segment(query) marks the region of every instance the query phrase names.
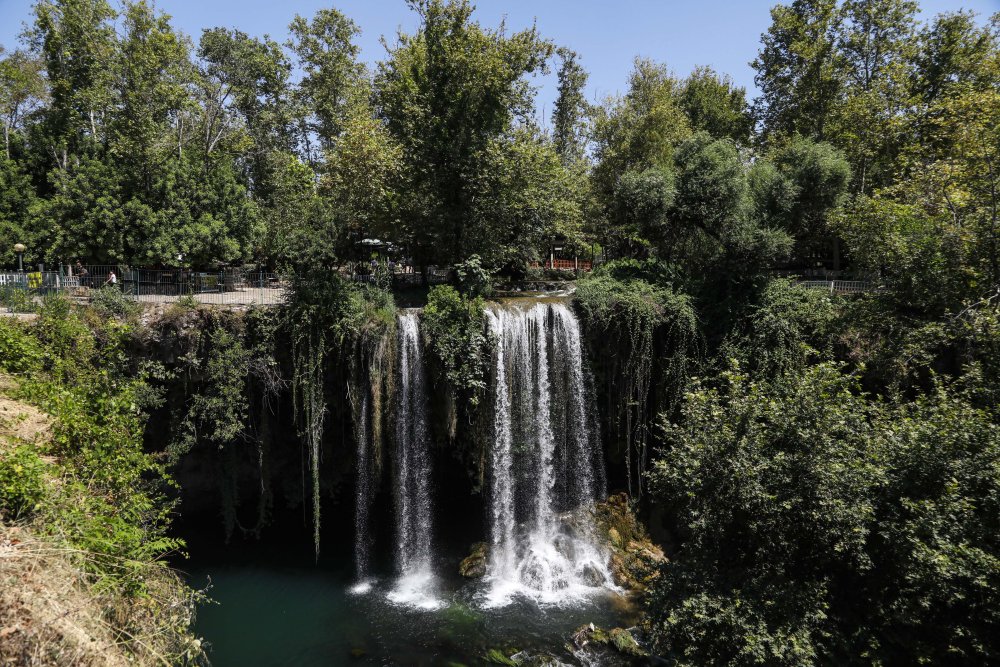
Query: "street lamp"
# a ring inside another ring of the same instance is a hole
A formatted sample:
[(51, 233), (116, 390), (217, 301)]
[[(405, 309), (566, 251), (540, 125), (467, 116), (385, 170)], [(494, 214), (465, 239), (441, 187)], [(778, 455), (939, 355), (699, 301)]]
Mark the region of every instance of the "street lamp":
[(23, 273), (23, 255), (26, 250), (26, 246), (21, 243), (16, 243), (13, 248), (16, 254), (18, 259), (18, 271)]

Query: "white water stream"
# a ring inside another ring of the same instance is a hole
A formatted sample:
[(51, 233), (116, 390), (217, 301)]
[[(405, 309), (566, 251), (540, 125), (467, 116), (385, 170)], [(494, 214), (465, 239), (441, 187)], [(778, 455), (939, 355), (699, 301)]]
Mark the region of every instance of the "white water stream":
[(487, 319), (496, 343), (493, 379), (494, 401), (494, 440), (491, 454), (490, 537), (487, 606), (503, 606), (519, 596), (557, 605), (613, 587), (607, 567), (607, 555), (594, 544), (586, 511), (603, 493), (603, 464), (588, 401), (578, 320), (565, 303), (544, 301), (491, 307)]
[(432, 570), (431, 463), (428, 421), (428, 400), (418, 312), (414, 310), (405, 310), (398, 315), (398, 370), (396, 410), (396, 461), (394, 489), (398, 521), (397, 528), (397, 559), (399, 577), (389, 595), (390, 601), (422, 608), (436, 608), (442, 604), (435, 596), (435, 578)]

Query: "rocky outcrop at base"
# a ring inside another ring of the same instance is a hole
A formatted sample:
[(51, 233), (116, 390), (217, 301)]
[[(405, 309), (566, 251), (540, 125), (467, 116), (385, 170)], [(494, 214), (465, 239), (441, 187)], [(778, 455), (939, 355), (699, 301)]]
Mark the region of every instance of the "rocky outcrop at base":
[(472, 545), (470, 555), (463, 559), (459, 566), (459, 572), (463, 577), (470, 578), (479, 578), (484, 577), (487, 571), (488, 555), (488, 545), (484, 542), (478, 542)]
[(595, 526), (611, 552), (610, 570), (617, 585), (628, 590), (642, 593), (646, 591), (659, 572), (660, 567), (666, 560), (663, 550), (652, 542), (645, 527), (636, 517), (627, 494), (621, 493), (609, 497), (606, 501), (596, 505), (593, 512)]

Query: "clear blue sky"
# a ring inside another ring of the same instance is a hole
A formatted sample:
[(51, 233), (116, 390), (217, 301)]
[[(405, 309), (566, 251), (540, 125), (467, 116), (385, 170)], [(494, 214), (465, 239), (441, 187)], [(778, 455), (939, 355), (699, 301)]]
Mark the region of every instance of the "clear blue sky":
[[(537, 23), (543, 36), (577, 51), (590, 74), (589, 97), (598, 100), (624, 90), (634, 56), (645, 56), (667, 64), (680, 76), (698, 65), (708, 65), (731, 76), (754, 96), (753, 73), (748, 64), (756, 55), (760, 35), (770, 23), (769, 10), (777, 1), (773, 0), (482, 0), (475, 2), (479, 22), (495, 27), (504, 16), (511, 31)], [(385, 54), (379, 40), (383, 34), (391, 39), (400, 28), (411, 32), (417, 22), (403, 0), (283, 0), (159, 0), (155, 6), (171, 15), (175, 26), (197, 40), (203, 28), (219, 26), (234, 27), (255, 35), (268, 34), (279, 41), (285, 40), (287, 24), (296, 13), (310, 17), (318, 8), (335, 6), (354, 20), (363, 30), (359, 40), (364, 60), (374, 63)], [(33, 0), (0, 0), (0, 45), (14, 47), (23, 22), (28, 21)], [(982, 19), (1000, 10), (1000, 0), (922, 0), (923, 16), (964, 8), (978, 12)], [(540, 79), (539, 111), (548, 117), (554, 96), (554, 75)]]

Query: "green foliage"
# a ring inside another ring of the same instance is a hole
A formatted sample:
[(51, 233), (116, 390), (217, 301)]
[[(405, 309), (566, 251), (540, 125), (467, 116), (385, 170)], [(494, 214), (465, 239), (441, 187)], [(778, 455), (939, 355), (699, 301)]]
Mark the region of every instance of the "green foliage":
[(1000, 490), (1000, 429), (960, 394), (941, 389), (911, 404), (882, 404), (859, 394), (855, 382), (832, 365), (824, 364), (757, 383), (736, 370), (724, 375), (718, 389), (695, 384), (677, 424), (664, 419), (664, 450), (650, 477), (655, 492), (676, 516), (678, 548), (655, 586), (649, 605), (658, 649), (672, 654), (682, 663), (796, 664), (829, 661), (926, 662), (987, 660), (995, 651), (1000, 574), (995, 509)]
[(100, 288), (91, 294), (91, 305), (103, 315), (116, 317), (124, 319), (138, 315), (141, 311), (141, 305), (127, 295), (118, 287), (109, 285)]
[(143, 417), (138, 406), (144, 383), (143, 376), (131, 376), (123, 346), (129, 328), (116, 320), (86, 320), (65, 299), (51, 298), (45, 301), (37, 324), (0, 323), (0, 340), (6, 341), (4, 370), (20, 374), (16, 397), (36, 404), (53, 418), (51, 438), (43, 450), (58, 462), (48, 476), (59, 477), (59, 484), (45, 483), (43, 496), (37, 497), (39, 468), (22, 452), (15, 454), (14, 464), (23, 467), (22, 490), (32, 490), (38, 527), (90, 555), (87, 564), (100, 586), (128, 595), (143, 593), (145, 568), (182, 545), (167, 534), (171, 505), (162, 494), (171, 482), (160, 462), (144, 451), (142, 437)]
[(390, 294), (382, 290), (360, 288), (336, 275), (314, 268), (312, 272), (296, 274), (289, 300), (282, 309), (282, 328), (290, 340), (293, 366), (292, 389), (294, 408), (301, 438), (306, 449), (311, 481), (313, 538), (317, 560), (320, 552), (320, 511), (321, 507), (320, 454), (327, 413), (326, 384), (328, 365), (333, 358), (344, 362), (356, 343), (381, 337), (395, 321), (395, 308)]
[(486, 388), (485, 378), (486, 368), (489, 361), (489, 348), (483, 320), (484, 302), (481, 296), (467, 296), (446, 285), (438, 285), (430, 290), (422, 321), (425, 334), (430, 341), (431, 349), (443, 367), (450, 390), (456, 394), (467, 397), (472, 405), (477, 404)]
[(4, 285), (0, 287), (0, 307), (8, 309), (12, 313), (29, 313), (34, 312), (36, 306), (28, 290), (21, 286), (13, 285)]
[(468, 297), (489, 297), (492, 292), (492, 273), (484, 268), (481, 259), (478, 255), (473, 255), (466, 260), (455, 265), (454, 269), (462, 294)]
[(746, 145), (752, 136), (753, 121), (746, 99), (746, 92), (744, 88), (736, 86), (728, 75), (719, 75), (709, 67), (698, 67), (684, 80), (679, 96), (679, 101), (687, 116), (694, 130), (707, 132), (715, 138), (728, 138), (740, 145)]
[(796, 138), (776, 152), (772, 158), (778, 172), (788, 184), (783, 188), (788, 196), (780, 205), (784, 214), (774, 221), (797, 239), (827, 238), (829, 234), (827, 223), (832, 214), (844, 201), (851, 176), (851, 168), (842, 153), (829, 144), (815, 142), (808, 139)]
[(45, 464), (39, 457), (34, 445), (19, 445), (8, 451), (0, 450), (0, 516), (5, 516), (16, 520), (35, 510), (44, 496)]
[(839, 317), (838, 299), (825, 291), (804, 289), (789, 280), (770, 280), (746, 307), (722, 345), (718, 356), (720, 360), (739, 359), (741, 366), (757, 377), (772, 377), (789, 371), (800, 370), (816, 356), (824, 357), (832, 353), (832, 343)]
[[(490, 198), (480, 203), (481, 183), (508, 175), (506, 170), (497, 170), (495, 161), (517, 149), (508, 139), (518, 119), (527, 119), (531, 106), (530, 88), (525, 77), (542, 71), (553, 47), (532, 28), (510, 35), (483, 27), (472, 19), (472, 5), (466, 0), (414, 0), (410, 5), (419, 15), (420, 25), (415, 35), (400, 34), (396, 43), (389, 48), (388, 60), (380, 64), (375, 83), (376, 101), (389, 131), (402, 148), (403, 178), (400, 218), (428, 263), (457, 261), (474, 253), (482, 254), (498, 241), (485, 232), (490, 219), (478, 214), (470, 226), (469, 213), (476, 210), (494, 213)], [(531, 185), (540, 189), (548, 184), (543, 180)], [(509, 189), (501, 180), (502, 198)], [(515, 198), (520, 194), (517, 188), (511, 193)], [(487, 189), (488, 197), (498, 196)]]
[(762, 36), (762, 48), (752, 64), (757, 73), (755, 81), (762, 92), (754, 111), (763, 120), (766, 134), (788, 137), (798, 134), (822, 139), (828, 118), (842, 86), (838, 72), (834, 30), (837, 22), (837, 4), (835, 0), (796, 0), (788, 5), (778, 5), (771, 9), (772, 24)]
[(26, 325), (15, 319), (5, 317), (0, 319), (0, 369), (10, 374), (29, 374), (40, 370), (45, 355), (41, 345), (36, 337), (30, 334), (30, 330)]
[(691, 133), (689, 122), (677, 99), (678, 83), (665, 67), (646, 60), (636, 59), (629, 83), (629, 92), (622, 99), (611, 99), (595, 110), (593, 132), (596, 162), (592, 172), (593, 187), (603, 218), (600, 231), (608, 238), (604, 243), (616, 250), (630, 250), (640, 242), (634, 222), (621, 218), (620, 199), (615, 199), (622, 179), (627, 172), (640, 174), (649, 169), (671, 169), (675, 147)]
[(579, 62), (579, 55), (571, 50), (563, 48), (557, 51), (561, 62), (558, 72), (558, 95), (554, 106), (552, 119), (554, 148), (565, 164), (569, 164), (583, 159), (585, 152), (585, 132), (591, 111), (590, 105), (586, 100), (584, 91), (589, 76)]
[(903, 312), (915, 312), (937, 317), (976, 294), (982, 279), (981, 268), (973, 258), (975, 240), (967, 227), (956, 225), (945, 215), (930, 215), (921, 207), (896, 202), (889, 199), (860, 197), (838, 219), (837, 226), (858, 266), (879, 279), (889, 289), (888, 300)]
[[(635, 276), (638, 263), (628, 262), (603, 267), (602, 271), (579, 282), (575, 296), (575, 302), (585, 321), (591, 342), (593, 359), (603, 361), (609, 368), (602, 368), (605, 395), (611, 397), (612, 405), (609, 416), (612, 435), (623, 450), (630, 491), (641, 495), (644, 483), (643, 476), (648, 460), (648, 425), (654, 412), (675, 406), (700, 355), (701, 341), (698, 317), (687, 295)], [(654, 372), (657, 379), (658, 399), (654, 398)]]

